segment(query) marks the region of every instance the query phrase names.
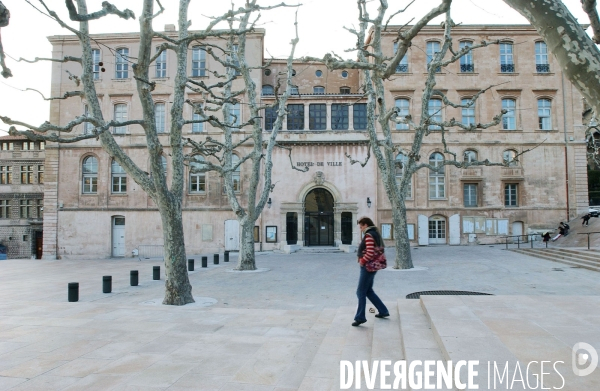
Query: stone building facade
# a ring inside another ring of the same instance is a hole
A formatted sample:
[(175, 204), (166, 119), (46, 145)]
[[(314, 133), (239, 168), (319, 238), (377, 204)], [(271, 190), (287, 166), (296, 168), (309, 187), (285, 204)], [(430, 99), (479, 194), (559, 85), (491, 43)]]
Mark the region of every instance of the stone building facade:
[(38, 259), (42, 257), (42, 228), (43, 214), (45, 143), (29, 141), (25, 137), (17, 136), (5, 136), (0, 138), (0, 243), (6, 250), (7, 258), (30, 258), (34, 256)]
[[(476, 50), (470, 57), (438, 72), (437, 85), (453, 102), (472, 97), (477, 91), (491, 84), (496, 86), (481, 96), (474, 108), (466, 110), (440, 106), (438, 110), (442, 119), (488, 122), (505, 107), (509, 112), (500, 125), (485, 130), (470, 132), (452, 129), (446, 136), (449, 149), (460, 157), (495, 160), (531, 149), (512, 167), (480, 167), (463, 170), (447, 167), (441, 175), (422, 170), (414, 175), (407, 207), (409, 237), (414, 245), (483, 243), (495, 243), (505, 236), (540, 231), (585, 211), (588, 204), (585, 138), (581, 121), (583, 102), (577, 91), (564, 77), (533, 27), (512, 26), (458, 26), (452, 31), (456, 46), (487, 40), (501, 39), (502, 43)], [(292, 162), (286, 150), (275, 148), (273, 178), (275, 189), (255, 228), (256, 249), (292, 251), (303, 246), (338, 246), (349, 249), (360, 240), (355, 220), (363, 215), (371, 216), (391, 243), (391, 210), (373, 158), (364, 166), (350, 164), (348, 156), (361, 161), (367, 157), (366, 108), (361, 89), (361, 73), (356, 70), (330, 71), (320, 64), (295, 62), (293, 82), (298, 88), (288, 102), (288, 114), (278, 138), (280, 144), (292, 147)], [(71, 145), (47, 145), (44, 256), (51, 258), (57, 256), (97, 257), (128, 256), (141, 245), (163, 243), (160, 217), (150, 198), (112, 162), (94, 139)], [(182, 208), (188, 254), (237, 249), (238, 226), (223, 190), (222, 181), (216, 173), (188, 174)], [(118, 60), (118, 53), (136, 53), (138, 43), (136, 34), (95, 35), (97, 61), (104, 63), (105, 72), (98, 71), (96, 84), (105, 118), (139, 119), (141, 111), (131, 70)], [(441, 43), (443, 29), (428, 25), (417, 38), (395, 74), (386, 84), (388, 105), (396, 104), (401, 112), (419, 120), (427, 59)], [(176, 67), (175, 58), (168, 53), (152, 73), (157, 86), (153, 94), (159, 107), (157, 120), (168, 130), (171, 91)], [(143, 130), (137, 126), (114, 130), (116, 140), (141, 168), (149, 167)], [(263, 104), (273, 103), (285, 61), (276, 59), (263, 69), (252, 70)], [(221, 65), (203, 54), (200, 47), (191, 47), (188, 66), (189, 77), (214, 82), (211, 70), (223, 70)], [(50, 121), (63, 124), (86, 111), (86, 102), (78, 97), (63, 101), (52, 101)], [(77, 63), (53, 63), (52, 95), (61, 95), (74, 87), (65, 72), (80, 73)], [(77, 40), (70, 36), (50, 36), (54, 58), (79, 54)], [(264, 30), (259, 30), (248, 39), (248, 60), (253, 66), (267, 64), (263, 57)], [(444, 158), (440, 135), (434, 131), (424, 141), (421, 157), (433, 161)], [(208, 123), (184, 127), (184, 136), (202, 140), (207, 136), (219, 140), (223, 134)], [(412, 130), (398, 124), (393, 141), (405, 147), (412, 143)], [(249, 175), (243, 164), (239, 172), (238, 192), (245, 193)], [(233, 109), (243, 122), (250, 117), (243, 102)], [(266, 109), (262, 122), (266, 132), (273, 124), (273, 113)], [(394, 52), (393, 34), (383, 36), (390, 55)], [(187, 97), (194, 102), (204, 102), (204, 96), (190, 92)], [(159, 136), (168, 156), (168, 134)], [(249, 134), (244, 128), (234, 135), (238, 141)], [(294, 171), (290, 165), (310, 168), (307, 172)], [(165, 159), (167, 175), (171, 173), (169, 158)], [(185, 118), (193, 118), (189, 106)], [(242, 86), (236, 79), (233, 90)]]

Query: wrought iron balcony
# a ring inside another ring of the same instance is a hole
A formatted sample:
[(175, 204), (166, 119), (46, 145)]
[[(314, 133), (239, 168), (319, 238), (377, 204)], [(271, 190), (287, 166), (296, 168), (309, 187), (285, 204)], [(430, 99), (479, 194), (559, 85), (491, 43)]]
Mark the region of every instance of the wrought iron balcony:
[(396, 73), (408, 73), (408, 64), (399, 64), (396, 68)]
[(549, 73), (550, 71), (550, 69), (549, 64), (536, 64), (536, 72), (539, 73)]
[(460, 64), (460, 72), (463, 73), (473, 73), (474, 71), (474, 64)]
[(501, 73), (513, 73), (515, 72), (515, 68), (514, 64), (501, 64)]

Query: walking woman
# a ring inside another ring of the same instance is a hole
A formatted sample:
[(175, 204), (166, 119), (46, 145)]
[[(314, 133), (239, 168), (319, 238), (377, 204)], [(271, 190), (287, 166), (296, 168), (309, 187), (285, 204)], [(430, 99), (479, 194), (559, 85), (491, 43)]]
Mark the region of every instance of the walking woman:
[(358, 262), (360, 265), (360, 276), (357, 290), (358, 304), (358, 308), (352, 326), (359, 326), (367, 321), (365, 313), (366, 307), (366, 299), (368, 298), (377, 309), (379, 313), (374, 316), (380, 318), (385, 318), (389, 316), (389, 312), (387, 308), (374, 291), (373, 285), (376, 272), (368, 272), (365, 267), (366, 262), (371, 260), (375, 255), (375, 248), (383, 246), (381, 235), (379, 233), (373, 222), (370, 218), (364, 217), (357, 222), (364, 235), (363, 239), (358, 248)]

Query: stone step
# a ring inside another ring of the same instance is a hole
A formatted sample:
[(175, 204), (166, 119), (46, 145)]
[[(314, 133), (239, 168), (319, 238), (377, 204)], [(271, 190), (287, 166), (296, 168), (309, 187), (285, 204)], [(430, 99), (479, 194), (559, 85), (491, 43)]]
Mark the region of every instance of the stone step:
[[(371, 352), (373, 340), (373, 322), (370, 321), (358, 327), (351, 326), (356, 309), (352, 307), (339, 307), (327, 331), (317, 349), (313, 359), (298, 389), (302, 391), (323, 390), (339, 390), (340, 382), (340, 360), (346, 360), (353, 362), (360, 360), (371, 361)], [(363, 380), (361, 389), (367, 389)]]
[[(401, 336), (402, 352), (408, 366), (413, 361), (418, 360), (423, 361), (428, 360), (432, 360), (436, 361), (445, 359), (436, 340), (429, 321), (422, 308), (419, 300), (409, 299), (398, 299), (397, 306), (399, 315)], [(442, 390), (454, 389), (452, 388), (435, 388)], [(421, 365), (418, 369), (422, 369)]]
[(600, 259), (583, 255), (572, 253), (571, 254), (567, 253), (553, 251), (541, 250), (528, 250), (531, 252), (548, 256), (551, 256), (555, 258), (569, 261), (578, 262), (589, 265), (589, 266), (598, 267), (600, 266)]
[[(515, 383), (510, 387), (493, 385), (495, 362), (503, 373), (505, 365), (508, 369), (508, 379), (519, 378), (519, 368), (524, 381), (534, 386), (542, 371), (539, 360), (551, 361), (551, 366), (562, 361), (559, 365), (560, 378), (552, 368), (552, 373), (545, 375), (544, 389), (559, 388), (574, 390), (597, 390), (600, 385), (600, 374), (596, 373), (584, 378), (575, 376), (571, 368), (572, 345), (581, 339), (585, 340), (589, 327), (594, 327), (596, 323), (594, 315), (585, 313), (598, 304), (598, 297), (510, 296), (422, 296), (420, 302), (445, 359), (455, 363), (460, 360), (479, 360), (477, 383), (480, 389), (501, 389), (524, 390), (523, 384), (519, 382)], [(490, 368), (492, 383), (488, 388), (488, 368)], [(543, 373), (550, 372), (546, 366)], [(529, 362), (533, 364), (527, 372)]]
[(345, 252), (337, 247), (303, 247), (298, 250), (299, 253), (342, 253)]
[(558, 254), (565, 255), (584, 260), (600, 263), (600, 254), (598, 253), (585, 250), (574, 250), (558, 248), (554, 248), (553, 252)]
[(586, 269), (596, 271), (600, 271), (600, 264), (593, 263), (593, 261), (578, 260), (578, 259), (561, 256), (557, 256), (556, 254), (547, 253), (544, 251), (540, 251), (520, 249), (512, 249), (511, 251), (527, 255), (538, 258), (549, 260), (560, 263), (575, 267), (585, 268)]

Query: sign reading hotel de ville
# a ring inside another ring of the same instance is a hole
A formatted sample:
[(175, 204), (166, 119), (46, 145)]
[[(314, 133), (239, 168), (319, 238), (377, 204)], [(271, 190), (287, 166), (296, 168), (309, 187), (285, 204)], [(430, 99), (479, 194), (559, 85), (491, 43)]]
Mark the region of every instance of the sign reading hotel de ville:
[(309, 166), (307, 167), (314, 166), (338, 166), (342, 166), (342, 162), (324, 162), (320, 161), (322, 162), (297, 162), (297, 166)]

